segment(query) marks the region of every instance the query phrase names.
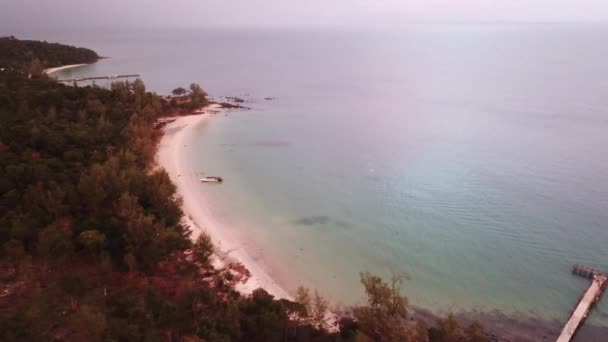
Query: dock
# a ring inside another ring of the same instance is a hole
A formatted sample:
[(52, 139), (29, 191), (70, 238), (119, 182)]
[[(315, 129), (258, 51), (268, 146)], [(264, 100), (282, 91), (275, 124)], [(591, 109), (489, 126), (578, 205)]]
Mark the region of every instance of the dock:
[(572, 271), (572, 273), (592, 280), (591, 284), (587, 290), (580, 299), (571, 316), (562, 331), (556, 342), (567, 342), (571, 341), (577, 331), (589, 313), (592, 307), (599, 299), (606, 288), (608, 281), (608, 274), (599, 270), (580, 265), (575, 265)]
[(96, 80), (109, 80), (125, 78), (137, 78), (141, 76), (138, 74), (126, 74), (124, 75), (112, 75), (93, 77), (85, 77), (66, 79), (60, 79), (56, 81), (61, 82), (70, 82), (68, 83), (76, 82)]

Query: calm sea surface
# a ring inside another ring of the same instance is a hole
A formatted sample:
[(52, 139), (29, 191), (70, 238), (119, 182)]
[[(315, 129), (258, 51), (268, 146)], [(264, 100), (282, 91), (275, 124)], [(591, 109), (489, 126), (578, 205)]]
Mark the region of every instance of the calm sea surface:
[[(213, 95), (241, 96), (253, 110), (214, 117), (192, 144), (192, 162), (198, 170), (226, 178), (222, 186), (200, 188), (211, 200), (216, 219), (246, 236), (248, 251), (271, 269), (273, 275), (291, 292), (300, 284), (315, 287), (336, 302), (350, 304), (363, 298), (357, 273), (368, 270), (384, 276), (401, 271), (411, 274), (406, 290), (412, 303), (437, 310), (475, 309), (565, 319), (589, 281), (570, 275), (574, 262), (608, 269), (608, 28), (599, 26), (413, 26), (400, 32), (264, 31), (14, 32), (21, 37), (56, 40), (93, 48), (110, 59), (59, 75), (70, 76), (140, 73), (150, 89), (164, 94), (178, 86), (198, 82)], [(594, 324), (608, 325), (608, 298), (604, 298), (590, 318)]]

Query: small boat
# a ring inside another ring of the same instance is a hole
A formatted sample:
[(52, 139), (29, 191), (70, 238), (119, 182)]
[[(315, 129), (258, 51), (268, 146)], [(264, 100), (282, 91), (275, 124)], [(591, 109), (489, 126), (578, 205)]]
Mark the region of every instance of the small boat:
[(212, 182), (219, 183), (223, 182), (223, 181), (222, 177), (206, 177), (199, 180), (202, 182)]

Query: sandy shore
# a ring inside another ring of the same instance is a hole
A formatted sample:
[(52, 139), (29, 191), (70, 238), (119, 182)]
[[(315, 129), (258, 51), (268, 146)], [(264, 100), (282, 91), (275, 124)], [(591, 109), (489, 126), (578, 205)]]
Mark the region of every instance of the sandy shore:
[(49, 75), (51, 74), (62, 70), (74, 68), (87, 65), (89, 64), (74, 64), (72, 65), (67, 65), (59, 67), (45, 69), (44, 72)]
[(213, 119), (209, 112), (221, 110), (218, 105), (213, 105), (204, 109), (202, 114), (178, 117), (163, 128), (164, 134), (160, 142), (156, 157), (157, 163), (167, 171), (171, 179), (177, 187), (178, 193), (183, 199), (183, 208), (186, 222), (193, 231), (192, 238), (196, 239), (201, 232), (205, 231), (211, 236), (217, 251), (212, 264), (217, 268), (221, 268), (231, 263), (237, 262), (243, 265), (251, 273), (251, 277), (245, 281), (236, 285), (236, 289), (243, 294), (249, 294), (254, 290), (261, 287), (276, 297), (288, 299), (293, 299), (290, 295), (270, 277), (266, 271), (247, 254), (243, 246), (229, 237), (228, 232), (219, 225), (213, 218), (206, 198), (201, 195), (199, 189), (202, 185), (196, 172), (190, 164), (187, 149), (190, 140), (197, 132), (197, 128)]

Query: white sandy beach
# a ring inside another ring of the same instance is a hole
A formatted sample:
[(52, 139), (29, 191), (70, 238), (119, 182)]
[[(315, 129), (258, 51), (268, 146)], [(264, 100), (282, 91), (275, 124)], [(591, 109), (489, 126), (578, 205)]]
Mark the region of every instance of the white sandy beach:
[(74, 64), (72, 65), (67, 65), (59, 67), (45, 69), (44, 72), (48, 75), (52, 74), (59, 71), (69, 69), (87, 65), (88, 64)]
[(206, 231), (211, 237), (216, 248), (214, 264), (218, 269), (231, 262), (239, 262), (249, 270), (251, 277), (244, 283), (237, 284), (235, 289), (244, 294), (249, 294), (254, 290), (261, 287), (276, 297), (288, 299), (293, 299), (290, 295), (270, 277), (266, 271), (246, 252), (243, 246), (228, 237), (229, 235), (213, 218), (206, 198), (202, 198), (197, 188), (205, 185), (200, 182), (199, 178), (190, 165), (186, 151), (188, 142), (196, 132), (195, 128), (208, 123), (212, 118), (208, 111), (218, 111), (219, 105), (213, 105), (206, 108), (202, 114), (179, 117), (164, 127), (164, 135), (160, 142), (156, 157), (158, 164), (167, 171), (171, 179), (177, 187), (178, 193), (183, 199), (183, 207), (186, 222), (193, 231), (192, 238), (196, 239), (201, 231)]

